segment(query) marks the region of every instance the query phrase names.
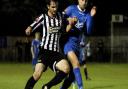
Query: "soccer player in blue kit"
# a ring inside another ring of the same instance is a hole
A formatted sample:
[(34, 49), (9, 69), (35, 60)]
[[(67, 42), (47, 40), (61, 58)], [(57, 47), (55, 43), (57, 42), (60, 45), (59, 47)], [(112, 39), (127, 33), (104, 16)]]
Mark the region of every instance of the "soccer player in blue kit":
[[(84, 33), (82, 32), (89, 34), (91, 33), (92, 25), (93, 21), (93, 17), (91, 16), (89, 11), (86, 10), (86, 8), (88, 0), (78, 0), (78, 5), (72, 5), (66, 8), (65, 13), (67, 17), (76, 17), (77, 21), (76, 19), (76, 24), (75, 21), (72, 25), (71, 23), (72, 26), (73, 24), (72, 29), (69, 30), (68, 28), (68, 30), (66, 29), (68, 31), (69, 35), (68, 39), (65, 45), (64, 46), (64, 52), (67, 57), (69, 60), (73, 68), (73, 70), (72, 70), (74, 74), (74, 76), (78, 86), (78, 89), (83, 89), (83, 85), (82, 78), (80, 71), (80, 67), (79, 58), (80, 45), (81, 33)], [(67, 87), (68, 85), (71, 86), (68, 84), (66, 82), (66, 78), (61, 88), (61, 89), (65, 89), (69, 88)], [(69, 83), (70, 80), (71, 82), (73, 78), (74, 81), (73, 76), (70, 77), (70, 73), (69, 76), (70, 78), (67, 78), (67, 82)], [(72, 75), (72, 71), (71, 74)]]
[(35, 67), (35, 66), (37, 62), (38, 58), (39, 51), (39, 47), (41, 42), (40, 37), (41, 39), (40, 32), (36, 32), (35, 34), (35, 38), (34, 38), (31, 43), (31, 47), (32, 61), (32, 66), (34, 71)]

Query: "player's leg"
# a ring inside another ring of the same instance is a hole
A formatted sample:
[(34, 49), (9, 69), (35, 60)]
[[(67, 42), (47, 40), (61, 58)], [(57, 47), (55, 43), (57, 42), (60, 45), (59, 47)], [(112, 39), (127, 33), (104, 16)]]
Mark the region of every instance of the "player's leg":
[(82, 62), (85, 64), (83, 64), (84, 72), (86, 79), (87, 80), (91, 80), (90, 76), (89, 78), (87, 67), (86, 60)]
[(87, 81), (88, 78), (88, 73), (86, 63), (83, 65), (84, 71), (84, 73)]
[(80, 47), (80, 55), (79, 60), (84, 69), (84, 73), (87, 81), (88, 78), (88, 73), (86, 63), (86, 59), (85, 55), (86, 57), (86, 52), (85, 47)]
[[(34, 73), (33, 74), (31, 78), (30, 76), (30, 78), (27, 82), (26, 87), (25, 85), (25, 89), (33, 89), (33, 88), (36, 83), (40, 78), (42, 74), (43, 71), (45, 71), (47, 66), (46, 65), (45, 58), (43, 58), (45, 54), (45, 51), (41, 49), (40, 50), (38, 58), (38, 62), (35, 67)], [(44, 65), (44, 63), (45, 63), (45, 64)]]
[(66, 77), (70, 70), (70, 67), (68, 62), (65, 58), (64, 60), (64, 56), (60, 53), (56, 52), (51, 52), (53, 53), (50, 53), (51, 58), (49, 58), (50, 62), (49, 60), (49, 66), (55, 73), (56, 71), (56, 74), (52, 80), (49, 81), (51, 82), (49, 82), (42, 87), (42, 89), (44, 89), (46, 86), (48, 89), (51, 88), (53, 86), (58, 84), (59, 83)]
[(35, 70), (33, 74), (29, 79), (26, 84), (25, 89), (33, 89), (33, 88), (36, 83), (40, 78), (42, 74), (43, 70), (44, 72), (45, 66), (41, 63), (37, 63), (35, 67)]
[[(49, 89), (53, 86), (58, 84), (66, 77), (70, 70), (69, 64), (68, 63), (66, 59), (63, 59), (61, 60), (55, 64), (55, 68), (57, 69), (57, 73), (56, 74), (53, 78), (52, 80), (51, 80), (41, 88), (44, 89)], [(54, 64), (53, 65), (54, 67)], [(54, 70), (54, 69), (53, 68), (53, 70)]]
[(79, 52), (79, 62), (82, 67), (84, 63), (83, 61), (87, 60), (86, 59), (85, 55), (86, 57), (86, 53), (85, 46), (82, 47), (81, 45)]
[(71, 71), (68, 77), (66, 77), (60, 89), (68, 89), (75, 80), (74, 74), (73, 71)]
[(84, 69), (84, 73), (86, 78), (86, 80), (90, 80), (90, 78), (88, 76), (88, 72), (86, 63), (87, 59), (87, 53), (85, 49), (85, 47), (81, 47), (80, 56), (79, 60), (83, 61), (81, 62), (80, 62)]
[(75, 77), (73, 72), (73, 68), (71, 64), (70, 65), (70, 71), (69, 75), (65, 78), (63, 83), (60, 89), (68, 89), (73, 82), (74, 80), (75, 82)]
[(80, 65), (78, 59), (78, 58), (74, 52), (73, 51), (69, 51), (71, 52), (68, 52), (67, 57), (68, 55), (68, 58), (70, 61), (73, 67), (73, 70), (77, 84), (79, 89), (83, 89), (83, 85), (82, 78), (80, 70)]

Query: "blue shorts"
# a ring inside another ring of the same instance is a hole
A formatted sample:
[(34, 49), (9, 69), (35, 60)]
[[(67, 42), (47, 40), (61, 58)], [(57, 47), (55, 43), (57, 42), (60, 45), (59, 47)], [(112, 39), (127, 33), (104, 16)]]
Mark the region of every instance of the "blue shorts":
[(37, 58), (33, 58), (32, 61), (32, 67), (35, 68), (35, 66), (37, 63)]
[(73, 39), (73, 37), (71, 40), (70, 38), (64, 46), (64, 54), (67, 55), (68, 53), (68, 52), (72, 51), (76, 53), (77, 56), (79, 56), (79, 50), (80, 46), (79, 45), (79, 41), (77, 39)]

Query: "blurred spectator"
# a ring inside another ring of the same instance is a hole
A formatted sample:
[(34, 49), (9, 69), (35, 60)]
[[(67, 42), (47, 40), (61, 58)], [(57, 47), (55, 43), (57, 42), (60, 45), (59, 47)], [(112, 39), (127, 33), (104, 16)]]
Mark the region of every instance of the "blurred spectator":
[(97, 45), (97, 58), (99, 62), (103, 62), (104, 60), (104, 43), (102, 39), (99, 39)]
[(26, 62), (30, 62), (31, 60), (31, 50), (30, 52), (31, 45), (31, 41), (27, 38), (26, 38), (24, 43), (25, 49), (25, 60)]
[(0, 48), (3, 48), (7, 47), (7, 38), (5, 37), (0, 37)]
[(40, 38), (41, 38), (40, 32), (36, 32), (35, 35), (35, 36), (31, 43), (31, 49), (32, 59), (32, 63), (33, 71), (35, 68), (35, 66), (37, 63), (38, 58), (39, 48), (41, 42)]
[(22, 43), (22, 41), (21, 40), (17, 40), (15, 44), (15, 46), (17, 49), (18, 62), (22, 62), (22, 60), (23, 56), (22, 58), (23, 54)]

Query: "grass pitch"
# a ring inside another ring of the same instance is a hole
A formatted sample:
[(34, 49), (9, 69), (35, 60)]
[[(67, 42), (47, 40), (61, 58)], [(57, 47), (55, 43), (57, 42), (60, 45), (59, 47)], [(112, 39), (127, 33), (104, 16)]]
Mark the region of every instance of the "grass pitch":
[[(81, 68), (81, 71), (84, 85), (84, 89), (128, 89), (128, 64), (115, 64), (93, 63), (89, 63), (88, 65), (87, 63), (89, 73), (89, 77), (90, 76), (92, 80), (89, 81), (85, 80), (84, 71), (83, 73), (83, 68)], [(0, 89), (24, 89), (24, 87), (28, 79), (32, 74), (33, 72), (32, 68), (31, 63), (24, 64), (6, 63), (0, 63)], [(53, 73), (49, 68), (42, 76), (41, 78), (37, 83), (34, 88), (35, 89), (41, 89), (42, 84), (43, 84), (47, 82), (55, 75)], [(52, 89), (59, 89), (59, 88), (61, 84), (58, 85), (53, 87)], [(72, 89), (72, 86), (69, 88)]]

